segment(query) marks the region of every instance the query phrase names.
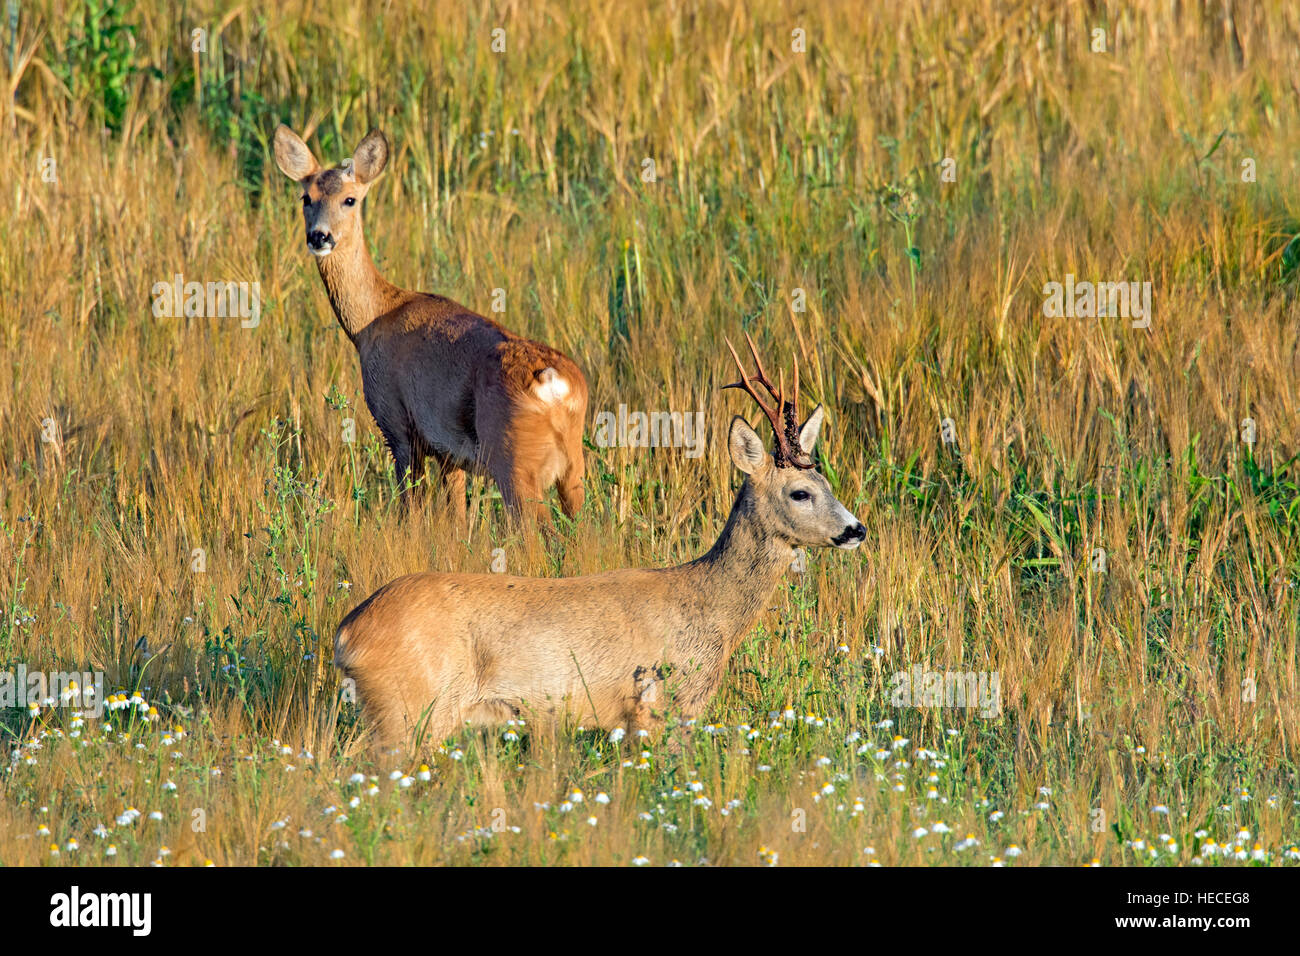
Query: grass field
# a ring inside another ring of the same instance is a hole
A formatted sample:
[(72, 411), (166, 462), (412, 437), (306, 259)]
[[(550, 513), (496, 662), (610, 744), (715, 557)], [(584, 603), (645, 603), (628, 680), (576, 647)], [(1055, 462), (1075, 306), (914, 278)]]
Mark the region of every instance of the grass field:
[[(0, 471), (0, 672), (103, 672), (106, 690), (144, 701), (103, 713), (17, 701), (0, 712), (0, 864), (322, 864), (1287, 865), (1300, 858), (1296, 752), (1300, 555), (1300, 10), (1292, 3), (684, 3), (612, 5), (598, 0), (364, 6), (356, 3), (19, 3), (1, 24)], [(858, 552), (812, 552), (738, 651), (709, 716), (681, 748), (575, 728), (556, 735), (466, 732), (430, 757), (371, 756), (330, 662), (333, 631), (349, 608), (397, 574), (434, 568), (553, 575), (686, 561), (715, 540), (739, 483), (722, 440), (732, 414), (748, 414), (721, 341), (747, 331), (783, 365), (798, 355), (806, 400), (828, 405), (822, 470), (869, 533)], [(372, 125), (387, 132), (394, 155), (366, 203), (367, 238), (379, 268), (398, 285), (442, 293), (573, 356), (589, 377), (592, 410), (703, 411), (708, 438), (700, 458), (674, 448), (588, 448), (587, 508), (551, 542), (511, 531), (491, 483), (471, 482), (471, 527), (458, 533), (436, 506), (405, 516), (387, 452), (362, 399), (359, 368), (304, 246), (297, 192), (271, 160), (268, 137), (280, 121), (301, 132), (327, 163), (344, 159)], [(154, 315), (154, 284), (185, 280), (259, 283), (261, 321)], [(1045, 286), (1070, 281), (1151, 282), (1150, 320), (1045, 316)], [(914, 668), (997, 680), (999, 707), (900, 706), (895, 675)]]

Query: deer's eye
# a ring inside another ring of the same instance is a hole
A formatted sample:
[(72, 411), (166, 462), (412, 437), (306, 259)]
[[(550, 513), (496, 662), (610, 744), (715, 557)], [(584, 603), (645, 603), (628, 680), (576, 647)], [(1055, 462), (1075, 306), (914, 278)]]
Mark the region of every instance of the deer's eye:
[(810, 493), (804, 490), (796, 490), (790, 493), (790, 499), (797, 501), (804, 501), (809, 500), (811, 496)]
[(311, 201), (309, 196), (305, 195), (301, 197), (303, 206), (309, 206)]
[(346, 206), (354, 206), (356, 202), (356, 198), (350, 196), (345, 199), (343, 204)]

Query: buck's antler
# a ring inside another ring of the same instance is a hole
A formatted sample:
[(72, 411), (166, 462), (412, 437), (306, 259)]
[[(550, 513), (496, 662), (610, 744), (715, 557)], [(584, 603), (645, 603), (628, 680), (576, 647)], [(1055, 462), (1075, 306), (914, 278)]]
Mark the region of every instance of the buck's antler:
[(774, 456), (777, 467), (793, 467), (812, 470), (814, 464), (810, 456), (802, 450), (799, 441), (798, 403), (799, 393), (799, 379), (797, 356), (794, 361), (794, 378), (793, 401), (786, 400), (784, 396), (784, 373), (779, 374), (780, 385), (775, 387), (767, 376), (752, 338), (746, 331), (745, 336), (756, 367), (755, 380), (762, 385), (776, 402), (775, 407), (767, 403), (753, 386), (735, 349), (727, 339), (726, 343), (739, 370), (741, 382), (724, 385), (723, 388), (740, 388), (749, 394), (757, 403), (772, 425), (776, 440)]

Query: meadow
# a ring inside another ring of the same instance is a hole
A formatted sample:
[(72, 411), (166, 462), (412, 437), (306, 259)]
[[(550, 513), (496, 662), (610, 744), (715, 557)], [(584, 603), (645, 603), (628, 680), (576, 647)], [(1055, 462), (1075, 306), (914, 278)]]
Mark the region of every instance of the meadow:
[[(1285, 866), (1300, 859), (1296, 748), (1300, 554), (1300, 9), (1291, 3), (915, 2), (425, 3), (17, 2), (0, 22), (0, 340), (0, 672), (102, 672), (112, 702), (100, 717), (56, 698), (0, 708), (0, 865), (930, 865)], [(686, 562), (712, 545), (740, 483), (724, 447), (731, 415), (757, 416), (743, 395), (718, 390), (734, 376), (723, 342), (747, 332), (782, 366), (798, 356), (806, 405), (827, 405), (819, 464), (868, 532), (859, 551), (808, 553), (735, 656), (707, 718), (681, 739), (619, 739), (588, 729), (467, 731), (424, 757), (373, 753), (331, 663), (333, 630), (355, 603), (397, 575), (427, 569), (559, 575)], [(363, 212), (378, 268), (397, 285), (441, 293), (574, 357), (591, 383), (591, 409), (703, 412), (704, 449), (587, 446), (587, 507), (551, 539), (511, 528), (491, 482), (471, 481), (469, 528), (456, 529), (435, 503), (408, 515), (362, 393), (359, 367), (304, 246), (298, 192), (275, 168), (268, 141), (284, 121), (333, 164), (379, 126), (393, 153)], [(175, 278), (258, 284), (259, 319), (157, 316), (154, 287)], [(1045, 286), (1071, 281), (1151, 283), (1147, 318), (1045, 315)], [(996, 708), (899, 699), (899, 677), (916, 669), (997, 682)]]

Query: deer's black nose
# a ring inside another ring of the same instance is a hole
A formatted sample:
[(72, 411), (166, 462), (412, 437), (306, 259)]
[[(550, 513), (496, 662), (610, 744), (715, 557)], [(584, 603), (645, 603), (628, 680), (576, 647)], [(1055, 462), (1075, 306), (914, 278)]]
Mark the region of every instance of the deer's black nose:
[(865, 540), (865, 526), (858, 522), (856, 525), (848, 526), (838, 535), (832, 539), (832, 543), (837, 546), (842, 547), (856, 541), (859, 542)]
[(314, 230), (308, 234), (307, 239), (308, 245), (313, 249), (318, 249), (323, 248), (326, 244), (331, 242), (331, 237), (329, 233), (319, 230)]

